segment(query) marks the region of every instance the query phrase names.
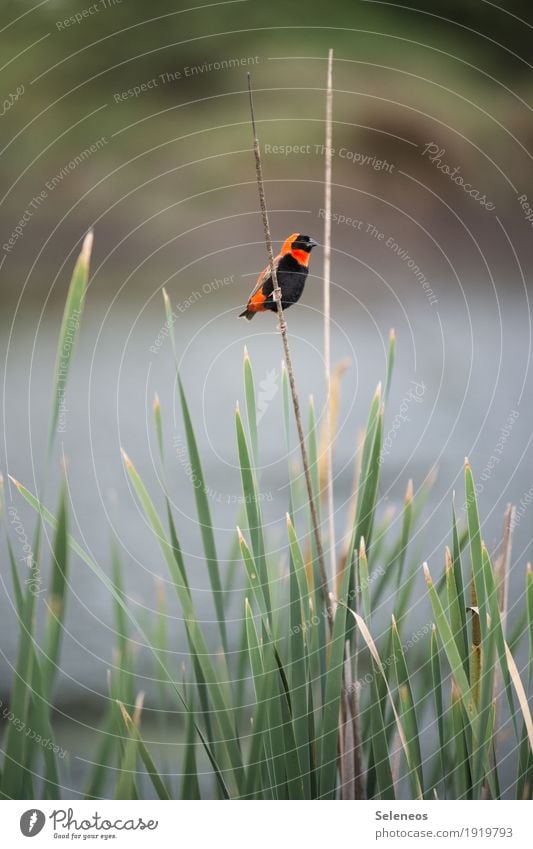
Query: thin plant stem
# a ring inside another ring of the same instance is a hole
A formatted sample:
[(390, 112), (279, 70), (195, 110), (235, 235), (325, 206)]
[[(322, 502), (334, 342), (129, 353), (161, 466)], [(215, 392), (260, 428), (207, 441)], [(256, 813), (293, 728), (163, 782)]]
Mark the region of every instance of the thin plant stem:
[(248, 72), (247, 77), (253, 136), (253, 143), (259, 199), (269, 263), (273, 286), (273, 299), (276, 303), (283, 348), (299, 441), (312, 523), (323, 595), (325, 599), (328, 621), (331, 627), (333, 616), (332, 606), (329, 594), (322, 541), (319, 528), (318, 518), (314, 496), (300, 408), (289, 345), (287, 328), (282, 305), (282, 294), (278, 282), (274, 259), (271, 235), (265, 196), (259, 143), (254, 110), (251, 76)]
[(326, 455), (325, 459), (326, 473), (325, 477), (326, 491), (325, 495), (328, 533), (331, 585), (335, 585), (337, 569), (336, 556), (333, 486), (332, 410), (331, 405), (331, 319), (330, 300), (331, 278), (331, 215), (332, 193), (332, 117), (333, 95), (332, 75), (333, 63), (333, 49), (328, 51), (326, 99), (325, 149), (324, 242), (323, 286), (324, 302), (324, 355), (326, 402), (325, 426), (326, 430)]
[[(332, 586), (336, 586), (337, 573), (332, 472), (332, 417), (331, 372), (330, 315), (331, 233), (332, 135), (332, 106), (333, 100), (332, 81), (333, 49), (328, 51), (326, 97), (325, 146), (324, 207), (324, 238), (323, 242), (324, 258), (323, 270), (324, 354), (325, 385), (325, 491), (326, 522), (328, 534), (330, 575)], [(349, 657), (346, 656), (343, 668), (343, 681), (340, 711), (339, 734), (339, 762), (343, 799), (353, 799), (355, 791), (354, 785), (353, 736), (354, 725), (350, 720), (349, 702), (348, 697), (350, 676), (349, 669)]]
[[(331, 581), (334, 587), (337, 581), (337, 572), (333, 485), (333, 431), (331, 393), (331, 241), (333, 130), (333, 49), (329, 49), (327, 65), (325, 139), (324, 220), (324, 262), (323, 271), (324, 335), (324, 354), (326, 401), (325, 427), (326, 431), (325, 480), (325, 496), (327, 519)], [(340, 724), (341, 754), (340, 763), (343, 783), (342, 792), (343, 799), (364, 799), (364, 789), (362, 779), (360, 715), (357, 695), (347, 684), (349, 677), (350, 662), (347, 648), (343, 676), (343, 696), (341, 700), (341, 720)], [(355, 655), (357, 658), (357, 643), (355, 643)]]

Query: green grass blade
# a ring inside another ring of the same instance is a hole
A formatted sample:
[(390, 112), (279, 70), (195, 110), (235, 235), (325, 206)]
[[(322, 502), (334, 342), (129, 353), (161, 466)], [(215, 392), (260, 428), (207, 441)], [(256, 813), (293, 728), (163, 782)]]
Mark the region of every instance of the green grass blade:
[(466, 613), (468, 605), (465, 590), (462, 571), (461, 552), (462, 549), (458, 531), (454, 500), (452, 497), (452, 551), (453, 573), (458, 602), (461, 621), (461, 637), (460, 642), (462, 650), (466, 655), (465, 671), (468, 677), (469, 673), (468, 637), (467, 626), (467, 618)]
[[(176, 590), (184, 608), (185, 618), (188, 625), (187, 612), (191, 621), (195, 625), (194, 613), (189, 593), (177, 568), (172, 549), (166, 538), (154, 508), (139, 477), (130, 460), (125, 457), (128, 472), (133, 481), (141, 503), (148, 511), (148, 518), (155, 522), (155, 534), (160, 544), (171, 573)], [(144, 639), (186, 712), (191, 713), (189, 705), (151, 642), (141, 624), (126, 605), (108, 577), (98, 564), (91, 558), (79, 543), (69, 534), (67, 538), (70, 547), (101, 581), (115, 601), (122, 606), (126, 615)], [(12, 478), (14, 484), (25, 499), (54, 530), (57, 526), (57, 520), (49, 510), (28, 490), (19, 482)], [(230, 795), (224, 776), (214, 752), (201, 729), (195, 721), (195, 728), (215, 773), (220, 787), (224, 795)], [(236, 746), (234, 730), (226, 717), (227, 708), (222, 702), (223, 708), (220, 712), (223, 717), (224, 724), (231, 732), (229, 744), (234, 755)], [(204, 643), (204, 658), (209, 666), (207, 647)], [(221, 702), (220, 696), (215, 699), (215, 711)], [(234, 769), (239, 772), (240, 753)], [(217, 685), (209, 689), (217, 695)], [(198, 629), (196, 624), (195, 634)]]
[(28, 588), (24, 601), (23, 613), (19, 623), (19, 639), (17, 657), (10, 704), (10, 712), (14, 714), (14, 719), (8, 723), (4, 744), (5, 757), (2, 778), (2, 791), (8, 798), (17, 799), (27, 798), (27, 792), (29, 776), (26, 766), (26, 736), (20, 731), (28, 726), (28, 718), (31, 701), (31, 685), (33, 674), (33, 629), (34, 595)]
[[(201, 800), (201, 793), (198, 778), (198, 770), (196, 752), (196, 743), (197, 745), (196, 733), (191, 713), (186, 715), (185, 752), (182, 769), (183, 773), (182, 789), (180, 798), (186, 800)], [(187, 688), (184, 685), (184, 691), (188, 697), (194, 712), (194, 704), (187, 692)]]
[(395, 559), (397, 572), (397, 589), (400, 589), (402, 585), (403, 575), (407, 553), (413, 522), (413, 481), (409, 479), (404, 499), (404, 504), (400, 542), (400, 547)]
[(171, 341), (173, 357), (177, 373), (178, 363), (177, 352), (176, 348), (174, 330), (175, 317), (173, 313), (171, 302), (165, 288), (163, 286), (162, 293), (166, 318), (166, 326), (168, 330)]
[(68, 584), (68, 559), (66, 485), (63, 483), (60, 494), (57, 523), (53, 547), (52, 583), (47, 601), (48, 605), (47, 629), (45, 655), (42, 662), (43, 694), (46, 699), (50, 700), (57, 671), (62, 635)]
[(382, 403), (382, 387), (380, 382), (375, 391), (371, 404), (364, 434), (362, 453), (359, 487), (364, 483), (368, 476), (375, 438), (379, 413)]
[[(34, 772), (33, 765), (34, 761), (42, 754), (45, 766), (45, 773), (43, 789), (43, 797), (47, 799), (56, 799), (60, 798), (61, 787), (58, 768), (58, 760), (54, 748), (54, 736), (51, 724), (50, 705), (45, 696), (41, 668), (38, 658), (34, 652), (32, 672), (33, 676), (31, 684), (31, 702), (29, 710), (28, 727), (32, 729), (35, 734), (35, 740), (28, 740), (26, 763), (28, 772)], [(51, 741), (49, 746), (42, 746), (38, 739)]]
[(486, 777), (487, 785), (489, 787), (491, 800), (499, 800), (501, 797), (500, 783), (498, 773), (498, 766), (494, 756), (496, 752), (495, 743), (495, 735), (494, 735), (496, 716), (496, 705), (495, 701), (489, 714), (486, 729), (484, 744), (484, 748), (487, 753), (486, 763), (489, 764)]
[(468, 736), (469, 753), (473, 761), (474, 796), (480, 792), (481, 787), (482, 769), (488, 777), (490, 771), (487, 754), (483, 747), (484, 733), (485, 729), (481, 724), (475, 694), (467, 679), (462, 663), (459, 651), (436, 590), (432, 581), (427, 564), (424, 564), (424, 572), (437, 629), (440, 638), (459, 692), (471, 734)]
[(247, 349), (245, 346), (243, 364), (245, 397), (249, 432), (253, 458), (255, 467), (257, 468), (259, 461), (258, 432), (257, 425), (257, 413), (255, 393), (253, 373)]
[(295, 738), (300, 769), (304, 787), (304, 798), (311, 799), (310, 741), (309, 737), (310, 725), (313, 721), (308, 704), (309, 668), (306, 647), (306, 639), (310, 625), (304, 562), (289, 515), (287, 514), (288, 533), (291, 544), (290, 571), (290, 623), (289, 639), (290, 661), (289, 669), (290, 695)]
[(83, 309), (88, 279), (89, 267), (93, 241), (93, 234), (90, 230), (84, 238), (83, 245), (75, 266), (71, 280), (63, 313), (54, 371), (55, 376), (54, 399), (51, 416), (48, 444), (48, 452), (50, 453), (56, 428), (58, 424), (60, 410), (65, 401), (65, 394), (67, 381), (73, 354), (77, 340)]
[(469, 669), (470, 669), (470, 684), (475, 703), (479, 705), (481, 680), (481, 672), (482, 642), (480, 618), (479, 609), (477, 605), (477, 599), (473, 577), (471, 580), (471, 603), (470, 607), (471, 619), (471, 645)]
[(442, 683), (443, 677), (441, 668), (436, 626), (432, 626), (430, 649), (430, 660), (432, 683), (432, 689), (435, 705), (435, 712), (437, 724), (439, 748), (438, 753), (440, 768), (440, 780), (442, 781), (444, 789), (444, 796), (446, 799), (446, 742), (444, 706), (442, 688)]
[(19, 619), (22, 618), (24, 606), (24, 595), (18, 572), (18, 569), (12, 545), (6, 530), (6, 540), (10, 565), (16, 609)]
[[(422, 785), (418, 778), (416, 768), (411, 756), (411, 752), (407, 744), (407, 738), (403, 724), (397, 711), (392, 692), (390, 687), (385, 668), (382, 662), (377, 648), (368, 628), (361, 616), (352, 610), (350, 612), (355, 619), (359, 631), (370, 652), (375, 670), (379, 671), (379, 677), (383, 682), (385, 691), (389, 701), (400, 742), (406, 758), (409, 769), (416, 781), (416, 798), (423, 798)], [(375, 673), (373, 677), (374, 692), (380, 704), (382, 699)], [(386, 724), (382, 713), (381, 718), (383, 726), (383, 732), (387, 738)], [(380, 705), (376, 702), (371, 710), (377, 709)], [(376, 760), (376, 769), (382, 760)], [(381, 727), (378, 735), (381, 740)]]
[[(7, 520), (7, 511), (5, 497), (5, 489), (3, 476), (0, 472), (0, 517), (4, 525), (6, 537), (6, 543), (7, 547), (13, 586), (15, 602), (17, 613), (20, 621), (23, 614), (24, 602), (24, 597), (12, 544), (9, 535)], [(1, 776), (0, 778), (0, 788), (1, 786)]]
[[(234, 536), (231, 542), (226, 560), (227, 565), (226, 572), (225, 590), (226, 598), (230, 598), (236, 586), (237, 580), (240, 574), (240, 568), (241, 560), (238, 536)], [(243, 525), (246, 519), (246, 514), (245, 505), (241, 505), (238, 515), (237, 524), (239, 527)]]
[(368, 787), (369, 798), (377, 798), (383, 800), (392, 800), (396, 799), (392, 773), (389, 756), (389, 747), (385, 720), (383, 714), (378, 685), (379, 671), (372, 658), (371, 663), (371, 691), (374, 704), (370, 712), (370, 726), (372, 754), (372, 785)]
[(135, 739), (129, 737), (124, 745), (114, 797), (117, 800), (132, 800), (138, 798), (135, 781), (137, 758), (137, 744)]
[(251, 462), (239, 408), (237, 405), (236, 414), (236, 422), (237, 442), (242, 483), (254, 560), (257, 566), (259, 580), (269, 614), (271, 610), (271, 602), (261, 514), (259, 503), (259, 494)]
[(99, 732), (100, 736), (100, 740), (94, 756), (94, 766), (89, 777), (84, 794), (85, 799), (101, 798), (104, 794), (108, 776), (113, 765), (117, 748), (117, 741), (115, 733), (115, 715), (113, 710), (109, 709), (106, 713), (104, 723)]
[(448, 548), (445, 549), (445, 574), (447, 597), (450, 619), (451, 629), (456, 641), (461, 657), (465, 673), (468, 677), (469, 671), (469, 655), (467, 638), (466, 625), (463, 628), (463, 612), (461, 608), (464, 601), (461, 597), (461, 591), (456, 587), (455, 572), (451, 554)]
[(269, 618), (269, 612), (264, 592), (265, 587), (261, 582), (258, 569), (243, 535), (238, 527), (237, 530), (241, 552), (247, 575), (249, 584), (263, 621), (263, 625), (268, 634), (271, 634), (271, 628)]
[(195, 482), (194, 492), (198, 518), (200, 525), (202, 539), (220, 632), (223, 647), (227, 654), (228, 648), (224, 603), (224, 598), (220, 576), (218, 560), (205, 480), (191, 418), (185, 394), (181, 380), (178, 378), (179, 390), (186, 435), (192, 478)]
[(517, 768), (516, 793), (516, 799), (521, 800), (531, 799), (533, 792), (533, 750), (530, 745), (526, 725), (524, 721), (522, 731)]
[(371, 622), (371, 613), (370, 578), (368, 562), (366, 551), (364, 538), (361, 538), (360, 542), (358, 558), (359, 576), (359, 581), (361, 597), (361, 609), (363, 617), (369, 626)]
[(339, 722), (344, 661), (347, 607), (348, 593), (351, 575), (351, 568), (345, 568), (342, 580), (329, 648), (329, 654), (319, 741), (319, 795), (321, 799), (333, 799), (335, 794), (337, 767), (337, 757)]
[(487, 612), (486, 593), (483, 568), (482, 543), (479, 515), (474, 481), (471, 467), (469, 463), (465, 460), (465, 488), (468, 524), (472, 566), (472, 571), (477, 603), (482, 638), (486, 636), (487, 626)]
[(286, 777), (286, 792), (289, 799), (303, 800), (304, 796), (304, 783), (298, 749), (295, 737), (292, 716), (292, 707), (286, 671), (282, 665), (280, 657), (273, 645), (266, 642), (264, 647), (265, 651), (265, 667), (266, 679), (273, 683), (277, 675), (277, 692), (278, 698), (270, 701), (271, 713), (271, 726), (276, 734), (280, 728), (282, 737), (280, 743), (275, 743), (274, 754), (282, 753), (281, 759)]
[(472, 721), (477, 715), (477, 711), (469, 683), (464, 670), (460, 654), (456, 642), (430, 575), (428, 567), (425, 563), (423, 568), (437, 630), (461, 696), (465, 710)]
[[(478, 693), (479, 731), (478, 745), (473, 746), (472, 766), (474, 785), (474, 798), (482, 798), (483, 786), (484, 779), (490, 777), (490, 769), (487, 774), (485, 768), (488, 763), (492, 746), (492, 739), (487, 737), (487, 730), (493, 717), (493, 703), (496, 662), (496, 637), (497, 627), (496, 620), (491, 617), (482, 643), (481, 653), (480, 674)], [(482, 556), (485, 561), (485, 550), (483, 546)]]
[(127, 732), (131, 739), (136, 745), (135, 747), (144, 765), (159, 799), (164, 800), (170, 800), (171, 797), (165, 783), (159, 774), (155, 765), (142, 738), (139, 728), (127, 711), (123, 704), (119, 701), (119, 705)]
[[(53, 743), (54, 737), (50, 721), (50, 710), (42, 695), (43, 691), (41, 672), (38, 659), (35, 654), (35, 649), (32, 644), (33, 656), (32, 664), (33, 674), (32, 696), (29, 708), (30, 726), (44, 740), (49, 740)], [(53, 747), (43, 749), (46, 771), (43, 794), (46, 799), (59, 799), (60, 783), (56, 756)], [(18, 573), (18, 569), (10, 539), (7, 535), (7, 545), (12, 577), (16, 608), (19, 621), (21, 621), (24, 614), (24, 595)], [(28, 765), (31, 764), (32, 755), (39, 753), (40, 747), (28, 747)], [(2, 786), (2, 777), (0, 772), (0, 789)], [(26, 786), (29, 786), (29, 778)]]
[(126, 616), (124, 610), (126, 603), (122, 573), (122, 569), (117, 539), (113, 536), (111, 546), (112, 579), (115, 589), (120, 599), (120, 604), (114, 599), (114, 614), (115, 618), (118, 647), (121, 657), (125, 657), (128, 638), (129, 634)]
[(309, 625), (311, 619), (309, 601), (309, 595), (305, 562), (301, 548), (296, 535), (295, 529), (289, 514), (286, 514), (290, 553), (292, 560), (292, 565), (297, 583), (299, 597), (302, 608), (303, 623)]
[(363, 536), (367, 550), (370, 550), (376, 502), (381, 466), (382, 431), (383, 425), (383, 410), (381, 402), (381, 384), (377, 389), (372, 403), (364, 439), (361, 473), (359, 481), (356, 517), (356, 534), (355, 538), (357, 543)]
[(211, 662), (208, 648), (197, 620), (191, 596), (183, 581), (183, 577), (177, 565), (174, 551), (166, 536), (164, 529), (149, 495), (138, 473), (130, 459), (124, 454), (126, 469), (135, 491), (160, 547), (174, 582), (182, 609), (191, 649), (200, 666), (210, 698), (215, 709), (215, 716), (220, 732), (220, 737), (227, 752), (237, 783), (242, 779), (242, 761), (236, 737), (236, 732), (229, 708), (226, 703), (224, 689)]
[(413, 797), (416, 798), (420, 793), (423, 797), (424, 788), (419, 730), (416, 713), (412, 687), (400, 636), (393, 616), (392, 625), (392, 646), (400, 703), (400, 714), (402, 725), (405, 731), (406, 745), (409, 752), (411, 765), (416, 774), (409, 772), (409, 779), (412, 786)]
[[(267, 788), (267, 797), (278, 798), (278, 793), (285, 783), (285, 772), (281, 757), (280, 749), (283, 745), (279, 724), (275, 722), (273, 728), (270, 716), (272, 711), (272, 701), (278, 697), (273, 692), (274, 682), (268, 681), (265, 670), (264, 649), (260, 641), (256, 630), (250, 605), (246, 598), (245, 603), (246, 630), (249, 655), (257, 707), (255, 718), (256, 727), (255, 732), (262, 734), (264, 744), (269, 780)], [(260, 761), (256, 760), (249, 762), (247, 774), (247, 793), (257, 784), (258, 780), (254, 775), (257, 771)], [(257, 753), (257, 747), (253, 746), (252, 753)]]
[[(63, 430), (60, 420), (60, 411), (65, 405), (66, 388), (73, 355), (78, 337), (87, 286), (93, 235), (91, 231), (86, 234), (71, 280), (63, 313), (54, 372), (55, 380), (49, 429), (46, 468), (51, 455), (56, 429)], [(17, 703), (17, 709), (23, 709), (24, 714), (19, 714), (18, 721), (27, 725), (29, 717), (37, 733), (50, 727), (49, 710), (45, 703), (50, 683), (49, 677), (44, 681), (33, 647), (33, 638), (26, 630), (32, 627), (35, 605), (33, 599), (32, 582), (39, 577), (39, 559), (41, 535), (41, 516), (39, 513), (33, 546), (33, 562), (24, 611), (21, 621), (25, 633), (19, 646), (26, 654), (17, 661), (17, 676), (29, 674), (24, 683), (19, 679), (13, 689), (13, 698)], [(10, 760), (14, 749), (16, 758), (21, 758), (18, 771), (20, 780), (14, 784), (14, 793), (22, 792), (28, 799), (33, 795), (32, 782), (29, 775), (35, 747), (29, 743), (25, 745), (24, 735), (18, 733), (19, 743), (14, 742), (16, 738), (8, 733), (6, 743), (10, 750), (6, 755), (8, 764), (4, 780), (11, 781), (12, 773), (18, 769)], [(57, 798), (58, 792), (57, 768), (53, 751), (47, 749), (44, 756), (48, 773), (44, 793), (50, 798)], [(54, 610), (50, 609), (48, 622), (52, 653), (59, 651), (60, 633), (60, 617), (54, 617)], [(24, 686), (35, 691), (35, 698), (30, 698), (21, 692)], [(52, 655), (50, 670), (57, 658)], [(27, 760), (23, 759), (25, 751)]]
[(452, 683), (451, 709), (452, 719), (453, 737), (455, 745), (455, 749), (453, 761), (453, 774), (455, 785), (453, 798), (460, 800), (472, 799), (472, 781), (470, 769), (467, 743), (466, 740), (466, 730), (464, 724), (464, 714), (462, 709), (461, 698), (456, 686)]
[[(515, 714), (515, 706), (513, 697), (511, 676), (508, 664), (503, 627), (499, 607), (499, 594), (495, 580), (493, 567), (486, 546), (482, 544), (482, 555), (484, 578), (487, 594), (487, 598), (490, 615), (490, 625), (487, 632), (493, 633), (500, 664), (500, 671), (514, 729), (517, 746), (520, 739), (518, 725)], [(490, 661), (484, 665), (490, 666)], [(483, 653), (487, 655), (485, 648)], [(487, 701), (490, 695), (487, 694)]]
[[(244, 539), (241, 534), (241, 548), (252, 588), (260, 610), (264, 635), (264, 641), (261, 654), (264, 669), (256, 690), (263, 692), (263, 699), (267, 699), (268, 726), (271, 739), (271, 746), (273, 769), (277, 794), (284, 796), (286, 783), (288, 798), (303, 798), (303, 790), (302, 773), (292, 721), (290, 692), (286, 674), (280, 657), (271, 635), (271, 628), (267, 615), (265, 603), (256, 580), (257, 569)], [(260, 669), (257, 662), (256, 670)]]

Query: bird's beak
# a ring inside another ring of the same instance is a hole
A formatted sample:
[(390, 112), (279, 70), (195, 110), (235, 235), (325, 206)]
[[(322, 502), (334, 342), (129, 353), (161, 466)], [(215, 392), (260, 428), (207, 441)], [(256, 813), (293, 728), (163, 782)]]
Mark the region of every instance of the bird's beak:
[(309, 240), (309, 244), (311, 248), (318, 246), (318, 241), (317, 243), (314, 239), (310, 238)]

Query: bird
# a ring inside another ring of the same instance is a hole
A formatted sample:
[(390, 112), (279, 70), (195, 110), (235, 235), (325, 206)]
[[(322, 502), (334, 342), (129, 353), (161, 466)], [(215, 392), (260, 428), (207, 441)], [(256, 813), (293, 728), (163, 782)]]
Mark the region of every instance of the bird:
[[(308, 267), (311, 250), (319, 244), (308, 235), (294, 233), (285, 240), (280, 252), (274, 259), (274, 264), (277, 274), (277, 280), (282, 296), (281, 302), (283, 309), (287, 309), (299, 300), (302, 294), (308, 273)], [(245, 309), (239, 316), (250, 320), (259, 312), (270, 311), (277, 312), (277, 305), (272, 295), (274, 288), (269, 264), (261, 273), (251, 294)]]

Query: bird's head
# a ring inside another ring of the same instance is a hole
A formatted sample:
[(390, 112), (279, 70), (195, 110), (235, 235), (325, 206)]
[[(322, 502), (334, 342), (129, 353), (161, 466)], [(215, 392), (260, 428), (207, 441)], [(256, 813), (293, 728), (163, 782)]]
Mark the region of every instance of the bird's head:
[(282, 255), (290, 253), (303, 264), (307, 265), (309, 259), (309, 255), (311, 251), (318, 243), (310, 236), (303, 234), (294, 233), (285, 240), (281, 251)]

